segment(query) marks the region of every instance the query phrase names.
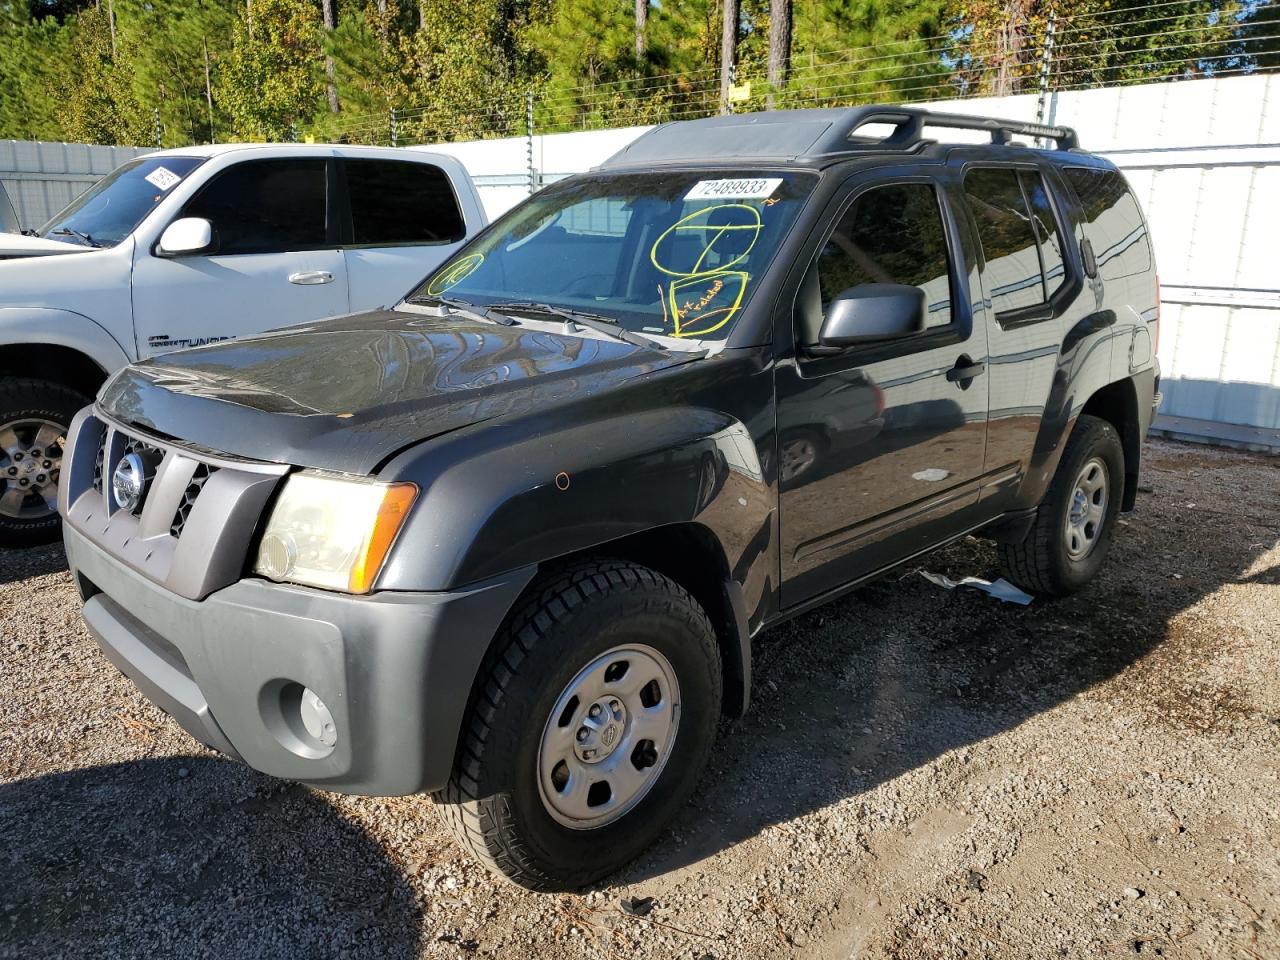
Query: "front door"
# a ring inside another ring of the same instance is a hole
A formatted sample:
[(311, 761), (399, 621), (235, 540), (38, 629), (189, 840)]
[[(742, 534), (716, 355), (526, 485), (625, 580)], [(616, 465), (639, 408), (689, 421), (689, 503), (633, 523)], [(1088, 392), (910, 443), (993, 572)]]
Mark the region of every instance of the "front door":
[(135, 332), (140, 358), (186, 347), (321, 319), (348, 312), (347, 272), (344, 257), (328, 224), (328, 160), (317, 158), (247, 160), (221, 171), (186, 204), (179, 216), (207, 218), (213, 225), (215, 244), (210, 253), (161, 258), (148, 248), (136, 250), (133, 281)]
[[(967, 268), (943, 182), (910, 174), (898, 180), (851, 184), (841, 203), (845, 206), (805, 274), (796, 302), (794, 344), (778, 363), (776, 384), (783, 608), (792, 606), (940, 542), (972, 525), (984, 463), (987, 419), (986, 331), (970, 312), (977, 276)], [(850, 348), (835, 355), (822, 355), (819, 338), (827, 305), (844, 290), (877, 282), (922, 287), (927, 305), (925, 331)]]

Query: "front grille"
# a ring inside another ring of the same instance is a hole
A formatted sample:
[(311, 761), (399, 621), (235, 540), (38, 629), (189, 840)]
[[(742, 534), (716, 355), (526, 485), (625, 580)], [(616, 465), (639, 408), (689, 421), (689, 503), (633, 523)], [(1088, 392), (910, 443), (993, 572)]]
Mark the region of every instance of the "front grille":
[(140, 439), (130, 437), (124, 448), (123, 455), (137, 454), (146, 459), (150, 459), (157, 464), (163, 457), (163, 450), (153, 445), (148, 444)]
[(188, 517), (204, 485), (208, 480), (219, 468), (202, 462), (197, 465), (190, 481), (185, 489), (180, 503), (175, 513), (170, 529), (171, 537), (180, 538)]
[(106, 452), (106, 433), (104, 432), (98, 443), (96, 454), (92, 485), (94, 490), (99, 494), (103, 494), (104, 472), (104, 464)]

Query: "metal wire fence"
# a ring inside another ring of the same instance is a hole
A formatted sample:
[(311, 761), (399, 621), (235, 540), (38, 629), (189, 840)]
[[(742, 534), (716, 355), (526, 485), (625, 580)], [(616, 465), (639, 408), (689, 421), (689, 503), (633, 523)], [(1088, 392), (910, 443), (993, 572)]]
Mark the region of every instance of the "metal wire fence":
[(984, 96), (1065, 91), (1117, 85), (1255, 73), (1280, 68), (1280, 22), (1271, 3), (1163, 0), (1139, 5), (1114, 7), (1068, 17), (1049, 16), (1005, 24), (1001, 30), (957, 29), (944, 34), (890, 40), (870, 46), (803, 54), (795, 58), (786, 83), (768, 84), (763, 67), (743, 66), (724, 89), (719, 65), (674, 73), (637, 75), (583, 85), (560, 86), (553, 79), (460, 105), (404, 104), (384, 113), (342, 117), (328, 126), (326, 136), (348, 142), (391, 145), (518, 136), (635, 125), (773, 108), (837, 106), (877, 102), (907, 103)]

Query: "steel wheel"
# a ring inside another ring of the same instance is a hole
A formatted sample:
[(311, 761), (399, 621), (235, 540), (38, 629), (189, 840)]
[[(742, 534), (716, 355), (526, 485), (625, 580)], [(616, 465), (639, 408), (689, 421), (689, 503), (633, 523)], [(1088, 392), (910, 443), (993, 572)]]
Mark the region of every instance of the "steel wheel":
[(1106, 464), (1097, 456), (1086, 461), (1076, 477), (1066, 516), (1065, 543), (1067, 555), (1073, 561), (1081, 560), (1090, 554), (1098, 542), (1106, 515), (1108, 502), (1109, 476)]
[(57, 487), (66, 438), (66, 426), (44, 418), (23, 418), (0, 424), (0, 516), (20, 520), (40, 520), (57, 514)]
[(574, 677), (559, 696), (544, 727), (538, 751), (537, 764), (540, 795), (547, 813), (562, 826), (581, 830), (594, 829), (619, 819), (641, 801), (658, 779), (675, 743), (680, 717), (680, 690), (672, 665), (663, 654), (648, 645), (618, 646), (595, 658)]

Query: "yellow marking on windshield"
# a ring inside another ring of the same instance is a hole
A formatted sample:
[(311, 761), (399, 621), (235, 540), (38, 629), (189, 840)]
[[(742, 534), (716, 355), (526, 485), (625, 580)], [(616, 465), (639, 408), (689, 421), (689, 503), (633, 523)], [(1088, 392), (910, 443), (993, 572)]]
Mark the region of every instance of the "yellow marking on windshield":
[(483, 263), (485, 258), (483, 254), (473, 254), (462, 258), (451, 264), (431, 280), (426, 289), (426, 293), (431, 296), (439, 296), (468, 277)]
[[(684, 278), (725, 270), (744, 260), (754, 246), (762, 229), (759, 211), (750, 205), (736, 203), (715, 205), (696, 210), (680, 219), (657, 238), (650, 250), (651, 261), (657, 270), (670, 276)], [(670, 238), (670, 247), (675, 248), (680, 234), (696, 231), (703, 233), (705, 239), (701, 248), (692, 247), (695, 257), (692, 267), (671, 260), (671, 256), (681, 252), (676, 250), (664, 251), (659, 248)], [(703, 264), (723, 239), (727, 242), (739, 231), (749, 231), (751, 235), (741, 250), (730, 259), (704, 271)], [(729, 219), (723, 223), (709, 223), (711, 214), (720, 213)]]

